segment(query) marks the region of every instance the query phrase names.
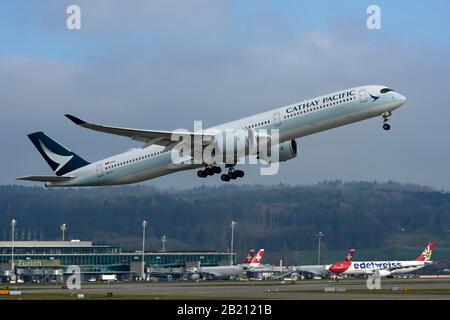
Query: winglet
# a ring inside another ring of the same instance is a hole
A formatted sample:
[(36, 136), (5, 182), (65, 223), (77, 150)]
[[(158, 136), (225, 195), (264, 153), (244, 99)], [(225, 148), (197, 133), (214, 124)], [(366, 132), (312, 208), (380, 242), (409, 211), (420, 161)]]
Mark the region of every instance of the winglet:
[(86, 121), (84, 121), (74, 116), (69, 114), (65, 114), (65, 116), (77, 125), (81, 125), (86, 124)]

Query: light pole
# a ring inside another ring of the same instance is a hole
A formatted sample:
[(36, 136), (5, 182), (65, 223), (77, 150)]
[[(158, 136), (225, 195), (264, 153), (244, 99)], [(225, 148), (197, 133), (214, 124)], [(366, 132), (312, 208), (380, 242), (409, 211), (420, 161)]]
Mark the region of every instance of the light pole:
[(321, 256), (320, 258), (321, 252), (321, 239), (324, 235), (321, 231), (316, 235), (318, 238), (318, 265), (320, 265), (320, 260)]
[(161, 238), (162, 244), (162, 252), (165, 252), (165, 244), (167, 240), (166, 236), (164, 234)]
[(65, 239), (65, 231), (67, 230), (67, 226), (64, 222), (60, 227), (60, 228), (62, 232), (62, 240), (64, 243)]
[(233, 258), (232, 260), (233, 253), (234, 247), (233, 249), (234, 243), (234, 227), (236, 226), (237, 222), (233, 220), (231, 223), (231, 242), (230, 259), (230, 265), (233, 265)]
[(11, 269), (12, 271), (11, 280), (14, 280), (15, 276), (14, 256), (14, 249), (15, 231), (15, 227), (17, 223), (17, 220), (13, 219), (11, 221), (12, 234), (11, 251)]
[(142, 278), (144, 281), (145, 275), (145, 231), (148, 224), (149, 223), (145, 220), (143, 220), (142, 225), (143, 230), (142, 239), (142, 256), (141, 273)]

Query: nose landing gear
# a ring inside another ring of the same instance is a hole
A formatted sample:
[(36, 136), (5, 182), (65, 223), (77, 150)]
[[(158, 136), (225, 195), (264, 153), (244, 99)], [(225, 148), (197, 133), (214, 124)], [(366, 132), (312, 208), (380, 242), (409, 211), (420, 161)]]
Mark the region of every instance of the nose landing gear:
[(382, 114), (383, 120), (383, 129), (387, 131), (390, 130), (391, 126), (387, 123), (389, 121), (389, 117), (393, 114), (390, 111), (388, 112), (386, 112)]

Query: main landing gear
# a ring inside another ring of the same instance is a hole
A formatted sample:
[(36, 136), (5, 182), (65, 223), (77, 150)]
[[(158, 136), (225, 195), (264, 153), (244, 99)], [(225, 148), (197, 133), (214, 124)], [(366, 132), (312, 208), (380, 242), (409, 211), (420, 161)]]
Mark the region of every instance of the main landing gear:
[(222, 170), (221, 167), (217, 166), (209, 166), (204, 169), (205, 170), (200, 170), (197, 172), (197, 176), (201, 178), (206, 178), (207, 176), (211, 176), (215, 174), (220, 174)]
[[(240, 170), (235, 170), (235, 165), (226, 165), (226, 169), (227, 167), (229, 169), (227, 174), (222, 174), (221, 176), (221, 180), (225, 182), (229, 182), (231, 180), (235, 180), (235, 179), (244, 177), (244, 171)], [(198, 170), (197, 172), (197, 176), (201, 178), (205, 178), (208, 176), (212, 176), (215, 174), (220, 174), (222, 171), (221, 167), (217, 166), (208, 166), (203, 170)]]
[(221, 180), (225, 182), (229, 182), (231, 180), (235, 180), (235, 179), (244, 177), (244, 171), (240, 170), (235, 170), (234, 165), (227, 165), (225, 166), (229, 168), (228, 174), (222, 174), (221, 176)]
[(383, 129), (387, 131), (390, 130), (391, 126), (387, 123), (389, 119), (389, 117), (393, 114), (390, 111), (388, 112), (386, 112), (382, 114), (383, 120)]

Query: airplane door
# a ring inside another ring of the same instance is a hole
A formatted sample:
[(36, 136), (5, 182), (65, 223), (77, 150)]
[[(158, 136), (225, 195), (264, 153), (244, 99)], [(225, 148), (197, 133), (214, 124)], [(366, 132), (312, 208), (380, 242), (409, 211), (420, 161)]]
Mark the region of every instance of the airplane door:
[(277, 126), (279, 126), (281, 123), (281, 118), (280, 113), (275, 113), (273, 116), (274, 125)]
[(367, 101), (368, 100), (367, 98), (367, 94), (365, 89), (361, 90), (359, 92), (360, 103), (361, 101), (362, 103)]
[(102, 177), (103, 175), (103, 173), (102, 164), (98, 164), (96, 167), (97, 175), (98, 177)]

